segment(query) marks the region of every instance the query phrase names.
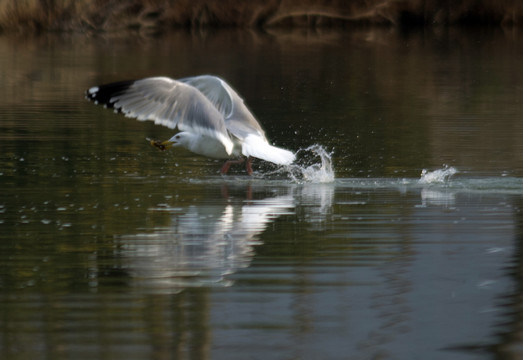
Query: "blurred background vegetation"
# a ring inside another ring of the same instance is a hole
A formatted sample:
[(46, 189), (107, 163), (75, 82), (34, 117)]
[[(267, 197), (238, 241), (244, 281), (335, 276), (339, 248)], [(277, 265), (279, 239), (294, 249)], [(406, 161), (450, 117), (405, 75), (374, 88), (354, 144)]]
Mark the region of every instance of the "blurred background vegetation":
[(396, 27), (456, 25), (490, 25), (513, 26), (523, 24), (523, 2), (518, 0), (322, 0), (190, 0), (1, 0), (0, 5), (0, 31), (5, 32), (22, 32), (26, 33), (46, 31), (95, 32), (109, 32), (133, 29), (161, 32), (176, 27), (186, 27), (195, 28), (212, 26), (252, 28), (281, 27), (296, 27), (343, 26), (376, 24)]

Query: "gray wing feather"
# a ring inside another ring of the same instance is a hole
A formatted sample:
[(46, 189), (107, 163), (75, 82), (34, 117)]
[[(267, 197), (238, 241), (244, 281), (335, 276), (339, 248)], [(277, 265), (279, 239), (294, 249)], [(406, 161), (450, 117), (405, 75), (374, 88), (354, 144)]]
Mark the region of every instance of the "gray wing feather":
[(224, 118), (228, 118), (233, 113), (234, 101), (234, 95), (238, 96), (224, 81), (217, 77), (209, 75), (201, 75), (203, 76), (198, 76), (181, 79), (179, 81), (189, 85), (197, 89), (216, 107), (218, 111), (224, 115)]
[(228, 131), (237, 137), (243, 140), (249, 135), (256, 134), (265, 139), (265, 132), (244, 103), (243, 99), (223, 80), (215, 76), (207, 75), (200, 76), (192, 77), (179, 80), (197, 89), (223, 114), (225, 125)]
[(165, 77), (155, 77), (137, 80), (123, 92), (113, 96), (110, 100), (115, 109), (119, 110), (127, 116), (135, 118), (142, 121), (147, 120), (152, 120), (156, 123), (173, 129), (177, 128), (183, 131), (189, 131), (199, 133), (216, 138), (224, 143), (227, 149), (231, 141), (224, 120), (224, 116), (204, 94), (194, 87), (188, 84)]

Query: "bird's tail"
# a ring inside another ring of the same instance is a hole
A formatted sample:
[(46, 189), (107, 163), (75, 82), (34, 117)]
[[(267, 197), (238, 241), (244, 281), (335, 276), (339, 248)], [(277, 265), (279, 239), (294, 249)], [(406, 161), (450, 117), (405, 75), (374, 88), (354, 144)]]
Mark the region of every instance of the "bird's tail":
[(255, 135), (248, 135), (244, 140), (242, 146), (242, 153), (246, 156), (250, 156), (261, 159), (280, 165), (288, 165), (292, 163), (295, 159), (295, 154), (288, 150), (279, 148), (271, 145), (263, 138), (259, 136)]

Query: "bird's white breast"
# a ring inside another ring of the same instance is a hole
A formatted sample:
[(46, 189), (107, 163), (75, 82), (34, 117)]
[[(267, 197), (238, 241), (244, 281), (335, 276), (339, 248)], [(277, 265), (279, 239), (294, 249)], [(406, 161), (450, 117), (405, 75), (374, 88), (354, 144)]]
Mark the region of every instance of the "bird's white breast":
[(240, 155), (240, 151), (236, 143), (231, 154), (227, 154), (226, 150), (223, 143), (214, 138), (207, 136), (197, 134), (199, 135), (194, 135), (187, 145), (187, 149), (197, 154), (205, 156), (211, 158), (224, 159), (236, 157)]

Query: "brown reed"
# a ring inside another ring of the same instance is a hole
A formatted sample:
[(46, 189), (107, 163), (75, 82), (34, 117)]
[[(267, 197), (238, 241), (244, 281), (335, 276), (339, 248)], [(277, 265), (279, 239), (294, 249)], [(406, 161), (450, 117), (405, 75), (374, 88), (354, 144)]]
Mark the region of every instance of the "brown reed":
[(0, 30), (7, 32), (32, 32), (55, 31), (92, 32), (108, 32), (129, 29), (149, 29), (162, 30), (174, 27), (249, 27), (344, 26), (354, 24), (383, 24), (392, 26), (477, 24), (518, 25), (523, 23), (523, 2), (519, 0), (322, 0), (143, 0), (1, 0), (0, 5)]

